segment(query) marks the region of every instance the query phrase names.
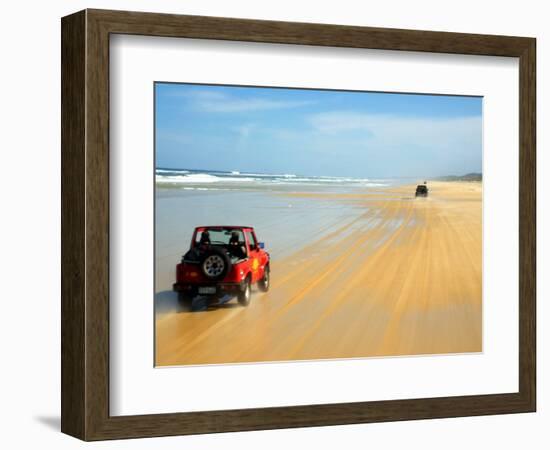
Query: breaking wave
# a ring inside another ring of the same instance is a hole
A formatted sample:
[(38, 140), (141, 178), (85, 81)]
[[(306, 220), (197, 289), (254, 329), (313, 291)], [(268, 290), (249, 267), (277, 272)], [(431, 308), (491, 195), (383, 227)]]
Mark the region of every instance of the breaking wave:
[(374, 180), (366, 178), (339, 177), (329, 176), (301, 176), (292, 174), (245, 173), (238, 171), (230, 171), (226, 172), (218, 171), (207, 171), (180, 169), (174, 169), (160, 168), (156, 170), (156, 183), (160, 184), (177, 185), (210, 185), (215, 184), (232, 185), (236, 186), (240, 184), (247, 185), (253, 184), (270, 185), (293, 185), (316, 186), (343, 186), (366, 187), (381, 187), (389, 185), (388, 180)]

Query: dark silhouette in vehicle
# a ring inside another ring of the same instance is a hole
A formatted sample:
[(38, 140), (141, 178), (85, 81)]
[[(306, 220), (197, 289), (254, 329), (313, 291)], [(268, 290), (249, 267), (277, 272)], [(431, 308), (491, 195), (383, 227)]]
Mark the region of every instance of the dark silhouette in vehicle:
[(415, 193), (415, 197), (427, 197), (428, 195), (428, 189), (426, 185), (424, 184), (420, 185), (417, 185), (416, 191)]

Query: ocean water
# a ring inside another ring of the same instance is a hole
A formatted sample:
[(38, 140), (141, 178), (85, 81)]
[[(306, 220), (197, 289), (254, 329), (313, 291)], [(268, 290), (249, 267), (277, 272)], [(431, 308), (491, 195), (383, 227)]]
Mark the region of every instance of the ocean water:
[(278, 174), (252, 173), (233, 171), (219, 171), (201, 170), (156, 168), (156, 184), (161, 187), (177, 187), (189, 190), (252, 190), (295, 191), (299, 192), (308, 191), (340, 191), (355, 188), (383, 187), (395, 184), (397, 180), (323, 176), (305, 176), (293, 174)]

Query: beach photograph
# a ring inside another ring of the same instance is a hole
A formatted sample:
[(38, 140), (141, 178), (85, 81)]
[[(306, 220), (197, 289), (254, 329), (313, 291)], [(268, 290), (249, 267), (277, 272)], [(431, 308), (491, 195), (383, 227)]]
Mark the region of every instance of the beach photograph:
[(216, 85), (155, 82), (155, 211), (154, 318), (156, 367), (475, 353), (483, 352), (482, 303), (482, 97), (470, 96)]

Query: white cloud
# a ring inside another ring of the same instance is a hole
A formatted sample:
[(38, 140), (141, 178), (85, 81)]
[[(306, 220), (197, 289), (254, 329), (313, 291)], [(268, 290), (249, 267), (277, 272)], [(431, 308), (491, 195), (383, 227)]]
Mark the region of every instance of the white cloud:
[(359, 130), (367, 131), (375, 135), (408, 136), (431, 135), (435, 133), (449, 133), (454, 134), (471, 130), (478, 130), (481, 123), (480, 116), (462, 117), (412, 117), (391, 115), (360, 113), (349, 111), (334, 111), (310, 115), (309, 120), (310, 124), (318, 131), (324, 133), (338, 133)]
[(366, 139), (377, 145), (412, 145), (428, 147), (452, 146), (460, 150), (461, 144), (480, 142), (481, 130), (481, 116), (459, 117), (411, 117), (394, 115), (368, 114), (346, 111), (334, 111), (311, 115), (308, 119), (314, 130), (323, 135), (343, 135), (358, 132)]
[(284, 101), (250, 97), (248, 98), (241, 98), (232, 96), (218, 92), (204, 91), (194, 91), (183, 95), (191, 101), (194, 108), (203, 112), (222, 113), (232, 113), (282, 109), (295, 108), (309, 105), (313, 103), (309, 101)]
[(255, 127), (255, 125), (253, 124), (244, 124), (237, 127), (235, 127), (235, 131), (238, 133), (241, 138), (248, 138)]
[(371, 115), (353, 112), (343, 111), (335, 111), (331, 112), (324, 112), (315, 114), (309, 117), (309, 121), (316, 130), (325, 133), (336, 133), (355, 130), (370, 130), (375, 129), (380, 122), (383, 116)]

